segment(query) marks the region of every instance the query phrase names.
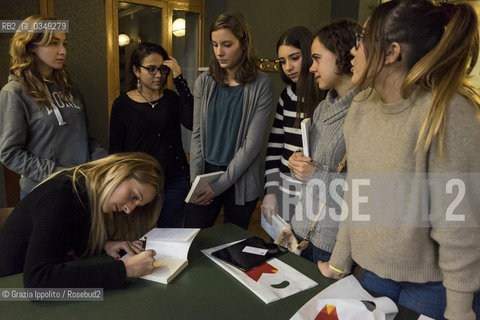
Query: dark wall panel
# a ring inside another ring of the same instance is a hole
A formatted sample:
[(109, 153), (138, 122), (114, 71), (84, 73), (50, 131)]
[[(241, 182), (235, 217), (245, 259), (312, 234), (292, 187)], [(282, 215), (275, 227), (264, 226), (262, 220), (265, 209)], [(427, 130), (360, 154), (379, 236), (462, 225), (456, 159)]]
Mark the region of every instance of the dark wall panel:
[(332, 2), (331, 15), (331, 19), (334, 21), (342, 19), (348, 19), (358, 21), (359, 11), (359, 0), (334, 0)]
[[(0, 20), (23, 20), (31, 15), (39, 13), (39, 6), (37, 0), (17, 0), (13, 1), (5, 0), (0, 0)], [(12, 172), (4, 172), (3, 166), (0, 164), (0, 207), (12, 206), (15, 205), (19, 197), (19, 188), (18, 181), (19, 177)], [(10, 57), (9, 53), (10, 41), (14, 33), (0, 33), (0, 88), (7, 83), (8, 76), (8, 72), (10, 65)]]
[[(208, 66), (212, 56), (212, 52), (209, 34), (209, 28), (220, 13), (227, 11), (238, 11), (243, 13), (251, 27), (252, 36), (259, 58), (276, 58), (277, 54), (275, 45), (278, 39), (283, 32), (292, 26), (301, 25), (308, 27), (314, 32), (330, 22), (331, 6), (331, 0), (303, 0), (299, 1), (281, 0), (205, 0), (205, 33), (204, 37), (205, 41), (205, 66)], [(281, 80), (278, 73), (269, 73), (274, 85), (274, 99), (277, 99), (281, 91), (285, 85)]]
[[(37, 1), (29, 0), (16, 0), (14, 1), (0, 0), (0, 20), (23, 20), (31, 15), (39, 13), (39, 7)], [(4, 85), (7, 82), (8, 72), (10, 61), (9, 49), (10, 41), (14, 33), (0, 33), (0, 87)]]
[(67, 54), (67, 68), (73, 81), (77, 84), (84, 98), (91, 133), (103, 146), (107, 146), (108, 140), (108, 102), (106, 40), (105, 0), (84, 0), (80, 1), (62, 0), (55, 0), (55, 16), (60, 19), (69, 20), (69, 28)]

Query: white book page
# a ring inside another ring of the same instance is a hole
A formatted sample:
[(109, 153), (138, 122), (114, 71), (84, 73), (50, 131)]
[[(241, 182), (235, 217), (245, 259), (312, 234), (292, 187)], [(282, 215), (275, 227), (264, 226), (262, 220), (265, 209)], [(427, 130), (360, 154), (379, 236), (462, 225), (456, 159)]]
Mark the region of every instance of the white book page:
[(166, 284), (168, 282), (169, 278), (177, 274), (185, 268), (184, 264), (186, 265), (189, 263), (185, 260), (171, 259), (158, 260), (160, 267), (156, 267), (152, 273), (141, 277), (141, 278)]
[(184, 228), (154, 228), (145, 235), (147, 238), (147, 246), (149, 241), (181, 241), (186, 242), (192, 240), (195, 235), (200, 231), (200, 229)]
[[(168, 242), (156, 241), (147, 242), (146, 250), (154, 250), (156, 254), (154, 257), (155, 259), (160, 261), (165, 260), (187, 260), (189, 248), (191, 243), (187, 242)], [(125, 261), (129, 259), (132, 256), (126, 253), (121, 259)]]
[(189, 248), (191, 243), (187, 242), (172, 242), (164, 241), (166, 242), (158, 241), (147, 242), (146, 250), (151, 249), (155, 250), (156, 254), (154, 258), (157, 260), (168, 259), (174, 259), (187, 260)]

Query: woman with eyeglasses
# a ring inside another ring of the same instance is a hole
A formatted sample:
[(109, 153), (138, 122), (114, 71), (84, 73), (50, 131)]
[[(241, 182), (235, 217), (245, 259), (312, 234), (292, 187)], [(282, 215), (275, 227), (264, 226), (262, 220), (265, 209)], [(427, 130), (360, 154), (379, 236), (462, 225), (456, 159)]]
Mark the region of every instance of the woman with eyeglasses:
[[(176, 227), (182, 224), (182, 212), (185, 198), (189, 189), (189, 167), (182, 144), (181, 135), (181, 125), (190, 130), (192, 129), (193, 109), (193, 99), (186, 81), (182, 76), (181, 69), (176, 60), (168, 55), (164, 48), (157, 44), (142, 42), (133, 51), (130, 60), (130, 91), (119, 96), (113, 103), (110, 121), (110, 152), (142, 152), (152, 155), (161, 165), (165, 174), (164, 194), (164, 202), (158, 223), (158, 227)], [(171, 70), (173, 74), (173, 78), (178, 94), (164, 87)]]
[(49, 175), (64, 168), (80, 164), (107, 156), (107, 151), (89, 137), (84, 104), (79, 90), (71, 80), (65, 68), (67, 37), (66, 32), (55, 32), (51, 30), (39, 31), (32, 28), (40, 21), (55, 21), (55, 19), (37, 15), (26, 18), (21, 26), (28, 25), (33, 29), (16, 32), (12, 39), (10, 49), (11, 61), (8, 82), (0, 92), (0, 161), (7, 167), (20, 175), (20, 198), (22, 199), (39, 183)]
[(353, 260), (360, 266), (357, 278), (365, 289), (390, 298), (399, 304), (435, 319), (480, 319), (480, 301), (472, 299), (480, 286), (480, 92), (468, 79), (479, 54), (478, 16), (471, 4), (463, 3), (437, 5), (428, 0), (396, 0), (379, 4), (364, 26), (363, 38), (352, 51), (353, 81), (360, 87), (371, 87), (355, 97), (346, 120), (344, 130), (348, 156), (348, 182), (351, 187), (345, 195), (348, 218), (341, 223), (335, 246), (330, 261), (320, 266), (322, 273), (330, 277), (339, 278), (350, 272)]
[(258, 70), (258, 64), (248, 24), (241, 13), (222, 13), (209, 28), (213, 54), (209, 70), (197, 78), (194, 91), (195, 101), (194, 124), (191, 145), (191, 180), (195, 179), (196, 175), (218, 171), (225, 171), (217, 181), (207, 185), (197, 192), (198, 199), (185, 207), (185, 226), (205, 228), (213, 225), (223, 206), (224, 210), (224, 223), (230, 222), (247, 229), (251, 217), (263, 188), (261, 173), (263, 159), (261, 150), (265, 142), (271, 115), (274, 110), (272, 103), (272, 87), (269, 77)]

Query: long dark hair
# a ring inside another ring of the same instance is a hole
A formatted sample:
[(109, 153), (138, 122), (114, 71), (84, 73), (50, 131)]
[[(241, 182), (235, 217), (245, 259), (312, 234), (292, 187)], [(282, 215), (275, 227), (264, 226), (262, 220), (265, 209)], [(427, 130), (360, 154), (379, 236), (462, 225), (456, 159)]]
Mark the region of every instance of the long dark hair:
[[(313, 39), (313, 34), (309, 29), (303, 26), (296, 26), (289, 29), (282, 34), (278, 40), (276, 45), (277, 53), (281, 45), (291, 46), (301, 50), (302, 64), (299, 78), (296, 84), (296, 93), (297, 97), (296, 110), (297, 112), (294, 127), (298, 128), (301, 119), (300, 114), (303, 113), (305, 119), (312, 116), (315, 109), (319, 103), (325, 96), (325, 92), (319, 89), (313, 74), (309, 70), (310, 66), (312, 65), (311, 46)], [(294, 85), (290, 78), (284, 73), (283, 68), (280, 68), (280, 75), (283, 81), (288, 84)]]
[(130, 79), (129, 86), (129, 90), (135, 89), (137, 85), (137, 78), (134, 73), (133, 69), (134, 67), (139, 70), (144, 58), (148, 56), (153, 53), (156, 53), (162, 56), (163, 60), (168, 60), (169, 56), (165, 49), (160, 45), (148, 42), (141, 42), (134, 50), (131, 55), (130, 59), (129, 70)]
[[(241, 84), (245, 84), (252, 81), (256, 78), (258, 71), (258, 60), (256, 54), (255, 48), (254, 48), (248, 23), (247, 22), (242, 14), (237, 12), (233, 12), (231, 13), (224, 13), (219, 16), (212, 25), (209, 32), (211, 41), (212, 32), (222, 29), (228, 29), (240, 42), (243, 52), (239, 67), (236, 71), (235, 80)], [(227, 79), (227, 73), (219, 64), (214, 53), (210, 62), (209, 75), (212, 76), (217, 83), (224, 86)]]

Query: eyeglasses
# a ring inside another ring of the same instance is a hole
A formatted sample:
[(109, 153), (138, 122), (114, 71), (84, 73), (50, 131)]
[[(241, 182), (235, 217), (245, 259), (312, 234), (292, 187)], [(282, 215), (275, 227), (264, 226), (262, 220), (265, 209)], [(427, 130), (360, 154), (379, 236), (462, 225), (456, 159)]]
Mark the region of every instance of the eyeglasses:
[(361, 42), (362, 42), (363, 38), (363, 34), (361, 33), (355, 33), (355, 49), (358, 50), (359, 50)]
[(147, 70), (147, 72), (151, 75), (156, 75), (159, 70), (160, 72), (160, 73), (164, 75), (169, 73), (170, 69), (168, 66), (162, 65), (159, 67), (154, 66), (150, 66), (146, 67), (146, 66), (141, 65), (139, 66)]

